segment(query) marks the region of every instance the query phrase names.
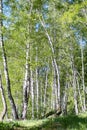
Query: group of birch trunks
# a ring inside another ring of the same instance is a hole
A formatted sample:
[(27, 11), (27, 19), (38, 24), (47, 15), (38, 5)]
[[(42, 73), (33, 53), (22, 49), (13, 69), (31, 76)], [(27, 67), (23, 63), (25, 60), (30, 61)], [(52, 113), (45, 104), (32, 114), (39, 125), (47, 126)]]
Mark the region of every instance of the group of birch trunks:
[[(13, 55), (8, 56), (9, 52), (8, 51), (10, 47), (6, 48), (5, 37), (3, 31), (3, 16), (0, 20), (0, 57), (0, 65), (4, 67), (0, 67), (0, 87), (2, 106), (2, 112), (0, 112), (0, 120), (3, 120), (5, 118), (22, 119), (46, 118), (52, 115), (57, 116), (61, 114), (65, 115), (66, 114), (70, 112), (77, 115), (81, 112), (85, 112), (86, 110), (86, 91), (85, 80), (84, 55), (84, 48), (81, 44), (77, 44), (75, 39), (77, 35), (74, 35), (73, 32), (70, 27), (68, 27), (71, 34), (69, 34), (70, 36), (69, 40), (68, 37), (68, 30), (65, 32), (61, 31), (62, 33), (61, 35), (65, 36), (66, 34), (67, 44), (65, 42), (64, 44), (64, 39), (59, 43), (63, 44), (63, 46), (58, 44), (58, 47), (54, 45), (56, 45), (58, 41), (55, 40), (57, 36), (56, 37), (52, 34), (51, 36), (51, 32), (46, 26), (45, 19), (39, 10), (37, 9), (35, 13), (37, 14), (38, 20), (43, 31), (44, 38), (42, 38), (46, 40), (44, 45), (44, 40), (43, 41), (39, 40), (43, 43), (38, 45), (39, 39), (39, 33), (36, 38), (38, 39), (38, 42), (34, 38), (34, 42), (37, 42), (35, 46), (30, 43), (31, 37), (32, 28), (31, 24), (27, 24), (28, 31), (27, 33), (29, 33), (26, 37), (26, 44), (23, 44), (23, 48), (20, 43), (15, 45), (21, 46), (20, 47), (23, 51), (23, 55), (25, 55), (24, 59), (20, 59), (19, 61), (21, 61), (16, 70), (16, 64), (16, 63), (19, 57), (18, 58), (14, 58), (14, 55)], [(31, 18), (32, 10), (33, 12), (33, 7), (32, 3), (30, 3), (30, 7), (28, 11), (29, 18)], [(3, 14), (3, 1), (1, 0), (0, 3), (0, 14)], [(80, 67), (78, 66), (76, 60), (76, 56), (78, 59), (78, 55), (79, 53), (79, 57)], [(42, 51), (43, 53), (43, 49), (45, 51), (47, 55), (46, 56), (42, 54), (40, 58), (40, 55)], [(12, 80), (16, 85), (16, 89), (14, 93), (14, 84), (12, 84)], [(83, 44), (83, 40), (81, 35), (79, 40)], [(15, 67), (9, 68), (10, 64), (11, 64), (15, 65)], [(17, 73), (19, 69), (20, 70), (18, 75), (16, 75), (16, 71)], [(75, 57), (76, 52), (73, 51), (78, 51), (78, 53)], [(41, 51), (39, 46), (43, 47)], [(11, 74), (11, 70), (13, 70), (13, 75)], [(22, 80), (19, 85), (19, 83), (20, 79), (23, 79)], [(50, 49), (49, 54), (46, 52)], [(40, 32), (38, 31), (33, 33), (38, 33)], [(18, 78), (17, 80), (19, 74), (20, 78), (19, 80)], [(17, 59), (14, 62), (13, 60), (15, 59)], [(14, 53), (10, 50), (12, 54)], [(10, 58), (12, 61), (10, 63)], [(17, 78), (14, 78), (14, 74), (15, 76)], [(20, 36), (20, 32), (18, 32), (19, 34)], [(16, 29), (13, 30), (17, 30), (17, 27)], [(27, 35), (26, 32), (24, 33)], [(15, 82), (17, 81), (18, 83)], [(75, 49), (76, 46), (76, 50)]]

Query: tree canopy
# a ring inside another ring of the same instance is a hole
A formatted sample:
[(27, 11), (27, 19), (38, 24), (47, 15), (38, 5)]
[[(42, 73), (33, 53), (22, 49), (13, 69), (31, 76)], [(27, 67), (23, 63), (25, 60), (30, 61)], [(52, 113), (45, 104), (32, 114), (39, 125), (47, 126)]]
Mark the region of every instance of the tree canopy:
[[(5, 111), (4, 117), (6, 118), (21, 119), (40, 118), (50, 111), (60, 111), (64, 114), (71, 114), (69, 113), (77, 114), (81, 112), (85, 112), (87, 105), (86, 100), (87, 96), (86, 93), (87, 77), (86, 79), (87, 73), (87, 43), (86, 45), (87, 39), (87, 0), (48, 0), (50, 1), (44, 0), (34, 0), (30, 1), (18, 0), (1, 0), (0, 3), (0, 76), (1, 76), (0, 80), (0, 84), (1, 96), (5, 95), (4, 96), (4, 100), (0, 99), (1, 104), (0, 105), (0, 112), (2, 116), (3, 107)], [(3, 104), (4, 101), (5, 107)]]

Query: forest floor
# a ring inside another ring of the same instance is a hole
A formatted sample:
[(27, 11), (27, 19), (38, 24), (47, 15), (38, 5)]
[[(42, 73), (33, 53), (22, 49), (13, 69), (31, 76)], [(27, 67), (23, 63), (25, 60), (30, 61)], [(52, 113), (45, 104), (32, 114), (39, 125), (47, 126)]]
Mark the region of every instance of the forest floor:
[(46, 119), (38, 120), (29, 120), (19, 121), (5, 122), (7, 121), (0, 122), (0, 130), (87, 130), (87, 113), (83, 114), (78, 115), (80, 116), (70, 115), (66, 116), (62, 116), (55, 118)]

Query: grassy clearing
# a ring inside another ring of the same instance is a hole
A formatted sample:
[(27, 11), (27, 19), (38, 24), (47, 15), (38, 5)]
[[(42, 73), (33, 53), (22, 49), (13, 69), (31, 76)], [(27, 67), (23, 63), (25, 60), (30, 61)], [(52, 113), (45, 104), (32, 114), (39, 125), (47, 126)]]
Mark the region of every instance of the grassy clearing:
[(35, 129), (33, 130), (41, 129), (43, 127), (47, 126), (48, 122), (49, 124), (49, 119), (45, 119), (41, 120), (29, 120), (19, 121), (17, 122), (20, 127), (21, 125), (22, 129), (23, 127), (28, 129), (26, 130), (31, 130)]
[(82, 114), (78, 116), (72, 115), (67, 116), (63, 117), (63, 116), (57, 118), (53, 118), (40, 120), (26, 120), (22, 121), (10, 122), (1, 122), (0, 125), (0, 130), (87, 130), (87, 113), (83, 114), (82, 116)]
[(35, 130), (40, 129), (46, 125), (47, 125), (47, 124), (49, 121), (49, 119), (44, 119), (42, 120), (26, 120), (22, 121), (24, 120), (19, 121), (5, 122), (7, 121), (1, 122), (0, 123), (0, 130), (33, 130), (34, 129)]

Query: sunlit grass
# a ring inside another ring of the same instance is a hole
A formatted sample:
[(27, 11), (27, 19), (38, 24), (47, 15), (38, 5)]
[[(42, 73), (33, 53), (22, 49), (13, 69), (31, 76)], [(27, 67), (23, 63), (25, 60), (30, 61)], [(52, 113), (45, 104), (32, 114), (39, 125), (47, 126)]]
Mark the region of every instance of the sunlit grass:
[(45, 119), (41, 120), (30, 120), (18, 121), (17, 123), (22, 127), (32, 128), (33, 127), (41, 127), (47, 123), (48, 121), (49, 123), (49, 119)]

